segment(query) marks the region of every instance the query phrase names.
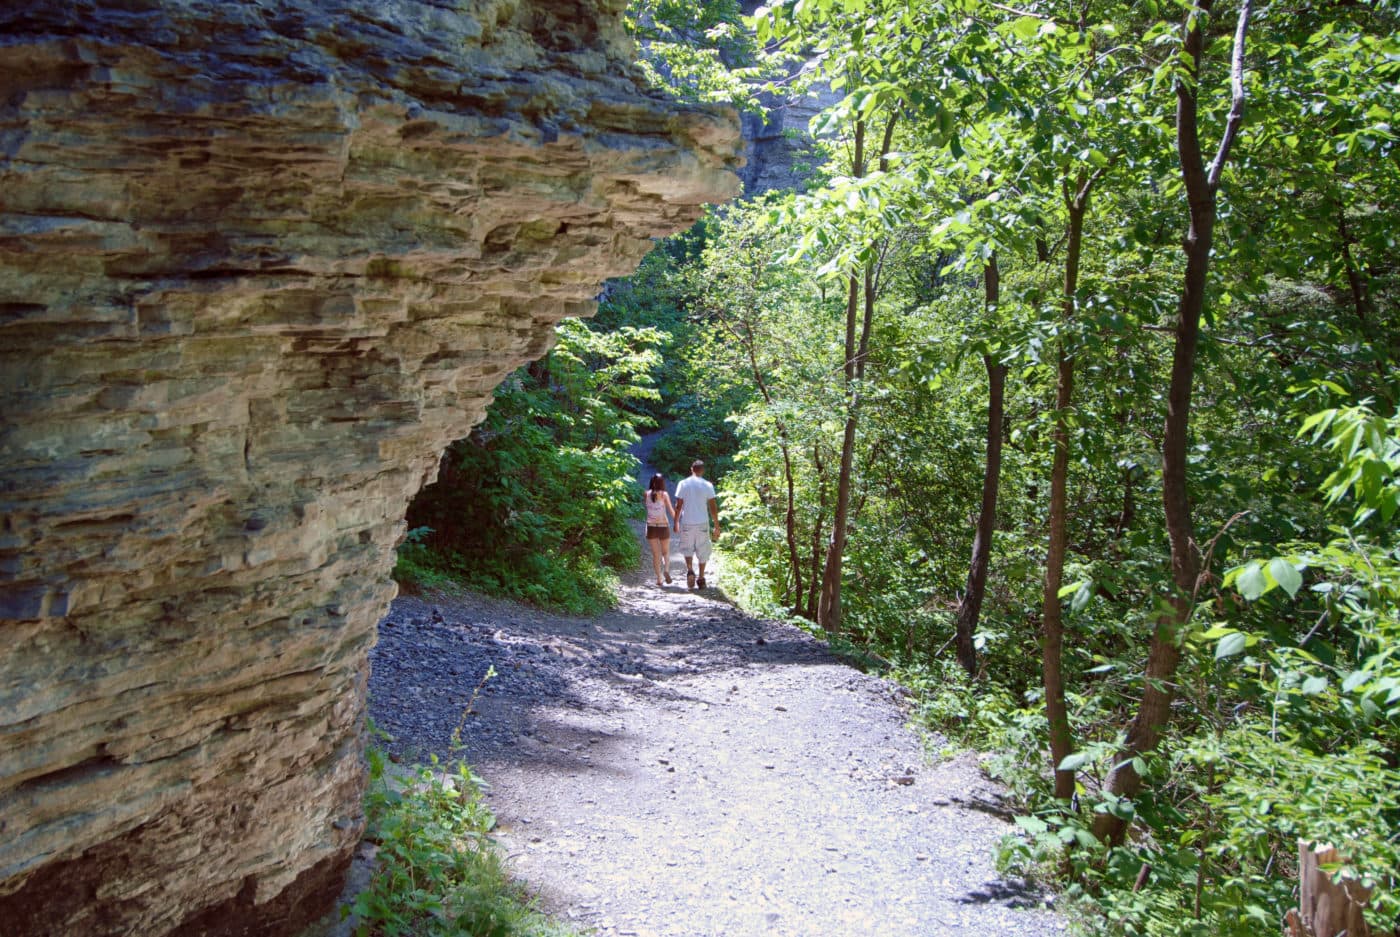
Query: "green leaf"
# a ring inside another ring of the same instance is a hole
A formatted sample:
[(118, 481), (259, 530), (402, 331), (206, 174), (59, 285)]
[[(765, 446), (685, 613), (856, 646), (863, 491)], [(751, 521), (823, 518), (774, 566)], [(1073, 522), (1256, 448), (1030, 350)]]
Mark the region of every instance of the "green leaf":
[(1219, 660), (1241, 653), (1246, 647), (1246, 635), (1241, 632), (1232, 632), (1221, 639), (1217, 645), (1214, 659)]
[(1353, 671), (1344, 679), (1341, 685), (1342, 691), (1348, 693), (1352, 692), (1369, 681), (1371, 675), (1365, 671)]
[(1089, 760), (1089, 754), (1085, 752), (1075, 752), (1065, 757), (1059, 764), (1056, 770), (1061, 771), (1073, 771), (1077, 770)]
[(1011, 23), (1011, 31), (1016, 37), (1022, 40), (1028, 40), (1034, 38), (1040, 30), (1042, 21), (1038, 17), (1028, 16), (1022, 16)]
[(1305, 680), (1302, 685), (1301, 690), (1303, 694), (1311, 696), (1317, 695), (1325, 691), (1328, 685), (1328, 679), (1324, 676), (1312, 676)]
[(938, 107), (936, 118), (937, 122), (938, 132), (945, 136), (951, 136), (955, 133), (957, 128), (956, 115), (947, 107), (940, 103)]
[(1269, 561), (1269, 571), (1279, 586), (1285, 590), (1291, 598), (1295, 596), (1302, 584), (1302, 579), (1301, 575), (1291, 562), (1282, 558), (1275, 558)]
[[(1234, 582), (1236, 588), (1245, 599), (1253, 601), (1258, 599), (1267, 591), (1269, 587), (1259, 563), (1253, 562), (1240, 571)], [(1221, 656), (1217, 652), (1217, 657)]]
[(1120, 799), (1107, 803), (1104, 808), (1106, 812), (1121, 820), (1131, 822), (1135, 816), (1135, 809), (1133, 804), (1130, 800), (1124, 799)]
[(1085, 580), (1076, 591), (1070, 605), (1071, 611), (1076, 613), (1082, 611), (1089, 603), (1092, 598), (1094, 593), (1092, 580)]
[(1014, 819), (1015, 824), (1033, 836), (1038, 836), (1045, 833), (1048, 829), (1048, 825), (1044, 821), (1039, 818), (1031, 816), (1016, 816)]
[(1057, 597), (1062, 599), (1069, 595), (1076, 592), (1082, 587), (1086, 580), (1079, 580), (1077, 581), (1060, 587), (1057, 593)]

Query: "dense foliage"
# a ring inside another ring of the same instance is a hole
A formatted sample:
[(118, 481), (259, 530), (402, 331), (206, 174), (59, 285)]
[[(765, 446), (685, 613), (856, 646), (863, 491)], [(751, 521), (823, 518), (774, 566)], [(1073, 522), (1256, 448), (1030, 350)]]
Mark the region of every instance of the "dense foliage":
[(666, 88), (672, 96), (685, 100), (725, 101), (741, 105), (749, 102), (753, 93), (752, 79), (761, 72), (753, 34), (743, 26), (739, 0), (631, 0), (625, 23), (639, 44), (641, 69), (653, 84)]
[[(1400, 186), (1392, 124), (1400, 62), (1395, 10), (1382, 5), (1314, 10), (1176, 5), (804, 2), (761, 9), (752, 26), (771, 53), (792, 53), (846, 97), (813, 123), (829, 157), (806, 195), (773, 195), (716, 212), (695, 249), (666, 272), (691, 320), (679, 372), (705, 406), (684, 411), (684, 425), (731, 428), (735, 467), (721, 485), (729, 568), (742, 570), (740, 598), (762, 611), (808, 620), (888, 661), (922, 695), (925, 717), (944, 732), (998, 750), (997, 768), (1026, 798), (1025, 836), (1008, 847), (1007, 860), (1065, 879), (1101, 930), (1139, 934), (1248, 934), (1275, 927), (1297, 884), (1291, 877), (1297, 838), (1343, 843), (1350, 873), (1378, 887), (1373, 914), (1395, 916), (1400, 822), (1392, 796), (1400, 750), (1396, 648), (1397, 349), (1400, 345), (1395, 232)], [(962, 672), (953, 653), (989, 450), (988, 396), (994, 371), (1004, 383), (988, 581), (972, 637), (973, 674)], [(849, 515), (837, 523), (838, 495), (848, 485)]]
[[(1400, 98), (1400, 9), (1384, 2), (1314, 6), (1223, 2), (789, 0), (761, 8), (741, 35), (734, 3), (651, 3), (633, 17), (657, 77), (689, 97), (732, 97), (759, 73), (825, 82), (841, 99), (812, 123), (826, 158), (805, 194), (773, 193), (725, 208), (651, 255), (636, 278), (612, 286), (593, 330), (571, 327), (552, 358), (509, 382), (483, 429), (453, 450), (442, 479), (455, 493), (411, 522), (475, 581), (544, 602), (601, 598), (600, 563), (625, 560), (626, 445), (639, 418), (670, 425), (654, 460), (676, 475), (697, 452), (719, 467), (727, 588), (753, 609), (803, 622), (887, 665), (918, 694), (923, 719), (948, 737), (997, 752), (991, 764), (1021, 797), (1025, 812), (1003, 858), (1023, 871), (1059, 878), (1095, 932), (1144, 935), (1272, 933), (1295, 896), (1298, 839), (1340, 844), (1348, 873), (1376, 889), (1369, 915), (1388, 926), (1400, 913), (1400, 566), (1400, 250), (1400, 163), (1394, 121)], [(620, 363), (641, 347), (657, 349), (644, 367)], [(627, 380), (590, 384), (613, 361)]]
[(613, 571), (636, 564), (640, 549), (627, 521), (639, 505), (633, 476), (637, 462), (627, 450), (637, 439), (636, 426), (646, 418), (637, 408), (658, 398), (651, 374), (660, 361), (656, 349), (662, 338), (656, 330), (622, 327), (610, 332), (569, 320), (558, 327), (558, 344), (544, 358), (513, 373), (500, 387), (484, 422), (466, 439), (452, 445), (442, 460), (438, 481), (421, 492), (409, 509), (410, 542), (400, 549), (397, 575), (401, 582), (431, 586), (457, 580), (478, 590), (578, 612), (605, 608), (613, 601)]

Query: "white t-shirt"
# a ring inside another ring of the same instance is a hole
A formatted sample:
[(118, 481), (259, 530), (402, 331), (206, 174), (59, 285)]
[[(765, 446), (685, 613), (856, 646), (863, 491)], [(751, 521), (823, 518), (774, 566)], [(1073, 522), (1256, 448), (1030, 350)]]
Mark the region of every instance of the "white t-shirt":
[(675, 494), (676, 500), (682, 500), (680, 522), (681, 526), (705, 526), (709, 525), (708, 502), (716, 497), (715, 488), (707, 479), (691, 474), (678, 483)]

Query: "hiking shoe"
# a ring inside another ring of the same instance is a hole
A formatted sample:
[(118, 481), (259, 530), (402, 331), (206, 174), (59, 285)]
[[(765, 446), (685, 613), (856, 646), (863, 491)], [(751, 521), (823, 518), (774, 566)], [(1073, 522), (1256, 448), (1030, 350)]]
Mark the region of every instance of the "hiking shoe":
[(694, 589), (696, 586), (696, 577), (692, 571), (687, 571), (687, 589)]
[(697, 584), (697, 588), (705, 588), (707, 583), (703, 574), (698, 577)]

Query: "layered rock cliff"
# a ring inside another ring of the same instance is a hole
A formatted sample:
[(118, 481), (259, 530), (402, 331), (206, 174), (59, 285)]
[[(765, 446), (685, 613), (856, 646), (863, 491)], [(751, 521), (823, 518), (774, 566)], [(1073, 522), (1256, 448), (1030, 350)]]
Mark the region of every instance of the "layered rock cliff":
[(0, 931), (37, 934), (288, 933), (327, 908), (359, 834), (366, 654), (393, 588), (388, 575), (407, 500), (434, 475), (441, 450), (479, 419), (497, 382), (519, 363), (544, 351), (559, 317), (588, 313), (602, 279), (629, 272), (655, 237), (689, 224), (704, 203), (734, 195), (738, 121), (728, 112), (674, 106), (639, 88), (618, 18), (624, 0), (129, 0), (36, 0), (0, 8), (0, 641)]
[(822, 110), (838, 102), (842, 96), (823, 84), (800, 95), (784, 99), (768, 93), (758, 95), (761, 111), (742, 114), (746, 164), (740, 171), (746, 197), (753, 197), (769, 191), (804, 190), (815, 167), (821, 166), (822, 157), (809, 134), (810, 123)]

